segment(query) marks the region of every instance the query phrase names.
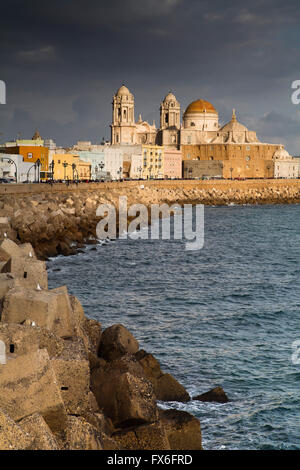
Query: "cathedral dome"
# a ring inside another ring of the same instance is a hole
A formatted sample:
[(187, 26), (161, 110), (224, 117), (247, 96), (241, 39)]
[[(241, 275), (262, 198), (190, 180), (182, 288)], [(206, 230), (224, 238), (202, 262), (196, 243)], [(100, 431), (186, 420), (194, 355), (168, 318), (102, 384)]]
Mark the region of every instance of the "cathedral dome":
[(273, 159), (278, 160), (285, 160), (290, 159), (292, 158), (290, 154), (283, 148), (282, 148), (278, 150), (277, 149), (273, 156)]
[(123, 84), (118, 90), (116, 94), (118, 96), (120, 96), (131, 95), (131, 94), (128, 88)]
[(205, 100), (201, 99), (199, 99), (189, 104), (185, 111), (184, 115), (191, 114), (204, 113), (204, 112), (217, 114), (217, 112), (213, 105), (209, 102)]
[(236, 120), (235, 110), (233, 110), (233, 113), (231, 121), (224, 125), (220, 130), (220, 132), (248, 132), (248, 131), (247, 127), (240, 123)]

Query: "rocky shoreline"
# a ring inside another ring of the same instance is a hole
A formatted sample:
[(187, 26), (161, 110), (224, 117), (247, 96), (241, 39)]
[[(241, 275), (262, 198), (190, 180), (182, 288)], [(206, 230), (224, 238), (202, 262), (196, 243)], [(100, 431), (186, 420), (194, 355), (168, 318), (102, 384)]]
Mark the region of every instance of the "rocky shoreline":
[(157, 401), (178, 401), (185, 402), (191, 399), (184, 387), (171, 375), (162, 371), (158, 361), (149, 353), (139, 348), (138, 342), (122, 324), (113, 325), (102, 332), (101, 324), (95, 320), (87, 318), (78, 299), (69, 294), (66, 286), (48, 290), (46, 263), (37, 259), (30, 243), (18, 245), (6, 238), (0, 246), (1, 271), (0, 276), (0, 301), (1, 309), (0, 332), (0, 449), (69, 450), (133, 450), (137, 449), (160, 450), (202, 450), (200, 421), (184, 411), (158, 409)]
[(148, 206), (153, 203), (199, 203), (220, 205), (233, 204), (300, 203), (300, 191), (295, 187), (268, 188), (264, 191), (252, 188), (243, 192), (230, 188), (226, 190), (213, 188), (171, 189), (142, 188), (140, 184), (137, 188), (112, 189), (108, 192), (94, 190), (75, 192), (71, 189), (62, 193), (11, 194), (0, 196), (0, 350), (0, 449), (25, 449), (140, 450), (202, 450), (200, 421), (188, 413), (174, 409), (161, 410), (156, 402), (187, 402), (191, 399), (226, 403), (229, 399), (220, 387), (192, 398), (181, 384), (171, 375), (162, 371), (159, 362), (149, 353), (139, 348), (138, 342), (122, 324), (114, 325), (103, 331), (99, 322), (86, 317), (78, 299), (69, 294), (66, 285), (49, 291), (45, 259), (50, 256), (75, 254), (87, 243), (97, 243), (95, 232), (97, 222), (96, 209), (100, 203), (109, 203), (118, 207), (119, 195), (127, 195), (128, 205), (138, 202)]
[(258, 185), (248, 183), (245, 187), (225, 185), (185, 186), (171, 186), (153, 187), (138, 183), (134, 186), (130, 185), (123, 185), (111, 186), (107, 189), (91, 188), (79, 191), (70, 187), (61, 191), (47, 191), (46, 185), (42, 185), (41, 191), (27, 194), (20, 193), (0, 194), (0, 240), (6, 234), (11, 239), (19, 243), (31, 243), (34, 248), (39, 259), (44, 259), (61, 254), (66, 255), (74, 254), (81, 250), (85, 244), (96, 243), (96, 227), (99, 220), (96, 216), (96, 210), (99, 204), (112, 204), (118, 209), (120, 196), (126, 196), (128, 200), (128, 206), (135, 203), (140, 203), (146, 205), (166, 203), (218, 205), (239, 204), (267, 204), (300, 203), (300, 186), (297, 181), (290, 184), (281, 181), (264, 186), (262, 182)]

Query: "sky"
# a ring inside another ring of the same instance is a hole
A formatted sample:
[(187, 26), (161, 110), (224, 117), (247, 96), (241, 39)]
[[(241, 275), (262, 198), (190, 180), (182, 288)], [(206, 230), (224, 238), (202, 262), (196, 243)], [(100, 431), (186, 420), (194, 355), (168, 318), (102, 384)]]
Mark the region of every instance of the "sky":
[(123, 82), (135, 96), (135, 116), (159, 124), (159, 106), (165, 95), (171, 90), (180, 102), (182, 114), (190, 102), (200, 98), (210, 101), (219, 112), (220, 123), (225, 123), (231, 118), (232, 108), (236, 109), (238, 120), (257, 133), (261, 141), (283, 144), (292, 155), (300, 155), (300, 106), (292, 103), (292, 82), (300, 79), (300, 0), (253, 0), (249, 2), (230, 0), (54, 0), (49, 1), (25, 0), (11, 0), (0, 5), (0, 79), (6, 83), (6, 104), (0, 104), (0, 143), (18, 137), (31, 138), (37, 128), (43, 138), (52, 138), (60, 145), (69, 146), (80, 140), (88, 140), (99, 144), (104, 137), (109, 140), (112, 109), (112, 96)]

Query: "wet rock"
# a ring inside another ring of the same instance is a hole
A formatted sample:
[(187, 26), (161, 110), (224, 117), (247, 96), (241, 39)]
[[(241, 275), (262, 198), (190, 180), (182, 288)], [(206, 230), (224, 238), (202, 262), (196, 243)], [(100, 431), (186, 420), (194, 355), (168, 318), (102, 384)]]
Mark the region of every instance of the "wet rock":
[(197, 396), (193, 397), (193, 401), (194, 400), (205, 402), (212, 402), (225, 403), (229, 402), (229, 400), (227, 396), (222, 387), (217, 387), (207, 392)]

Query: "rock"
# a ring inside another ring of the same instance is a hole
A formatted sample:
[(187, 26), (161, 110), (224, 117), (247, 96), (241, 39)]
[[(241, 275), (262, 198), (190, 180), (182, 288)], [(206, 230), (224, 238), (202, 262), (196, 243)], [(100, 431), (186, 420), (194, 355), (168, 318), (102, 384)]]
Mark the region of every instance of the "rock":
[(31, 436), (18, 425), (4, 412), (0, 409), (0, 447), (1, 451), (6, 450), (27, 450), (31, 448), (33, 441), (33, 437)]
[(34, 321), (37, 326), (44, 327), (48, 329), (58, 336), (64, 338), (72, 337), (74, 334), (74, 326), (71, 307), (67, 292), (62, 288), (49, 291), (43, 290), (39, 291), (34, 289), (18, 288), (14, 288), (7, 293), (4, 299), (1, 321), (21, 324), (28, 319)]
[(1, 409), (8, 414), (13, 419), (17, 421), (30, 415), (36, 413), (41, 414), (50, 428), (54, 432), (64, 428), (66, 424), (66, 414), (65, 407), (60, 392), (55, 374), (47, 351), (43, 349), (9, 360), (6, 365), (0, 366), (0, 397)]
[(110, 418), (115, 426), (126, 427), (130, 425), (141, 424), (157, 420), (157, 410), (155, 397), (152, 384), (143, 378), (132, 376), (129, 372), (123, 373), (116, 371), (109, 376), (109, 380), (105, 379), (96, 385), (92, 383), (92, 388), (98, 404), (106, 416)]
[(87, 336), (89, 340), (89, 350), (96, 354), (99, 349), (102, 333), (102, 331), (101, 324), (97, 321), (93, 319), (85, 318), (85, 320), (82, 326), (82, 330)]
[(67, 426), (64, 432), (59, 434), (57, 438), (58, 438), (60, 445), (63, 450), (102, 450), (101, 434), (95, 427), (90, 424), (82, 417), (68, 416)]
[(212, 402), (225, 403), (229, 402), (229, 400), (227, 396), (222, 387), (217, 387), (207, 392), (192, 398), (195, 400), (205, 402)]
[(34, 439), (30, 447), (31, 450), (59, 450), (58, 444), (53, 434), (43, 418), (40, 414), (36, 413), (23, 419), (19, 422), (19, 426)]
[(201, 429), (199, 420), (187, 412), (172, 409), (170, 410), (159, 410), (159, 414), (160, 420), (165, 430), (172, 450), (202, 450), (202, 444)]
[(120, 430), (114, 433), (113, 433), (112, 437), (120, 446), (123, 450), (171, 450), (170, 445), (168, 440), (166, 431), (160, 422), (157, 422), (149, 424), (136, 426), (128, 429)]
[(190, 397), (188, 393), (184, 387), (170, 374), (164, 374), (158, 378), (154, 387), (155, 392), (158, 400), (165, 401), (169, 401), (186, 402), (190, 401)]
[(164, 374), (161, 370), (160, 365), (156, 358), (151, 354), (141, 350), (135, 356), (138, 361), (143, 368), (146, 377), (152, 382), (157, 399), (161, 401), (171, 401), (186, 402), (190, 401), (190, 397), (188, 393), (184, 387), (170, 374)]
[(133, 336), (123, 325), (119, 324), (110, 327), (105, 330), (102, 334), (99, 348), (98, 355), (108, 361), (116, 359), (127, 353), (134, 354), (138, 351), (139, 347), (137, 340)]

